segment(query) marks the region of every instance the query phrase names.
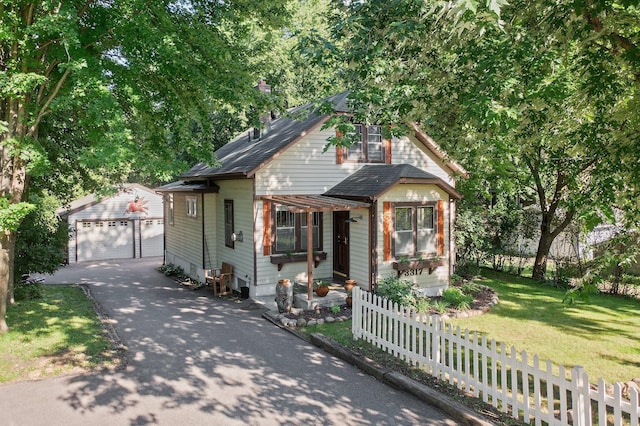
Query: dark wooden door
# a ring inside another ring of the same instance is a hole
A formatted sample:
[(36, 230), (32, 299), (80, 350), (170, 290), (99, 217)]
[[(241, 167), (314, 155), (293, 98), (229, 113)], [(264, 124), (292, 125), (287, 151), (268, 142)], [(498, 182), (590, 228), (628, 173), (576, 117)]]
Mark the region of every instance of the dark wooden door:
[(346, 221), (349, 217), (349, 211), (336, 211), (333, 215), (333, 271), (334, 279), (343, 280), (349, 276), (349, 225)]

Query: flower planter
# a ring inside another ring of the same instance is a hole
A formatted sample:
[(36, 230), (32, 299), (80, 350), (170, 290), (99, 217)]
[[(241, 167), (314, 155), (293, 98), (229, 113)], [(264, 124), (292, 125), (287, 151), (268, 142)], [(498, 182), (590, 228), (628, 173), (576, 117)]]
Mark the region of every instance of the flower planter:
[[(303, 253), (286, 254), (270, 255), (270, 263), (278, 265), (278, 272), (282, 269), (283, 265), (287, 263), (306, 262), (307, 260), (307, 252), (301, 252)], [(326, 260), (327, 256), (327, 252), (315, 252), (312, 259), (314, 263), (314, 267), (318, 267), (321, 261)]]
[(318, 297), (325, 297), (328, 293), (330, 289), (329, 290), (329, 286), (325, 286), (327, 285), (323, 286), (320, 286), (315, 288), (315, 292)]

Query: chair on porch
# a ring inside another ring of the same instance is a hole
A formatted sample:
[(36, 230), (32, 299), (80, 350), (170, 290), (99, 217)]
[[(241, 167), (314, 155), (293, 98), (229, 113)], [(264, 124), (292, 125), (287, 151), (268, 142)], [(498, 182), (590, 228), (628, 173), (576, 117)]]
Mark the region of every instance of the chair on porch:
[(212, 269), (206, 271), (206, 281), (212, 285), (214, 296), (222, 296), (232, 292), (232, 282), (233, 266), (223, 261), (221, 269)]

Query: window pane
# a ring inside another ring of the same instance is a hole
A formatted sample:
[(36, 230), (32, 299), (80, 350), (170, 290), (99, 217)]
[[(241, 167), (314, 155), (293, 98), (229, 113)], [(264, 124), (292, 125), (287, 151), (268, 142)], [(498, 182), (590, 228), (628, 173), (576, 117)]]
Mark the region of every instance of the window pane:
[(413, 239), (412, 212), (412, 207), (400, 207), (395, 209), (395, 233), (394, 237), (395, 245), (395, 255), (414, 255), (415, 249)]
[(412, 222), (411, 217), (412, 209), (409, 207), (404, 207), (400, 208), (395, 208), (395, 227), (396, 231), (404, 231), (412, 229)]
[(413, 233), (410, 229), (409, 231), (400, 231), (395, 233), (395, 251), (396, 255), (413, 255), (415, 251), (413, 243)]
[(367, 150), (368, 162), (383, 162), (383, 148), (382, 141), (381, 126), (368, 126), (367, 131)]
[(295, 214), (289, 211), (283, 206), (277, 206), (276, 211), (276, 251), (289, 251), (295, 249)]
[(426, 253), (427, 252), (435, 252), (435, 240), (434, 217), (434, 207), (418, 207), (417, 214), (418, 225), (417, 236), (418, 252)]
[(356, 161), (362, 159), (363, 155), (362, 148), (362, 126), (359, 124), (355, 124), (355, 137), (356, 141), (348, 148), (347, 153), (347, 159)]

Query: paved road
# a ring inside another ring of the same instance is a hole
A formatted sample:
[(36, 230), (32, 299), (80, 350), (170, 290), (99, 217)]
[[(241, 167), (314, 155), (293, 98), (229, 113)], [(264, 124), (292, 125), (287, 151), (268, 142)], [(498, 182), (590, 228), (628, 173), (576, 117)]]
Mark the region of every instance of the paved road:
[(94, 297), (115, 323), (117, 332), (128, 349), (126, 370), (113, 373), (100, 373), (0, 386), (0, 423), (8, 425), (232, 425), (455, 425), (454, 421), (438, 410), (412, 397), (380, 383), (351, 366), (266, 321), (248, 304), (239, 305), (227, 300), (215, 298), (206, 290), (193, 291), (183, 288), (155, 270), (162, 259), (151, 259), (87, 263), (68, 266), (52, 277), (45, 278), (47, 283), (88, 283)]

